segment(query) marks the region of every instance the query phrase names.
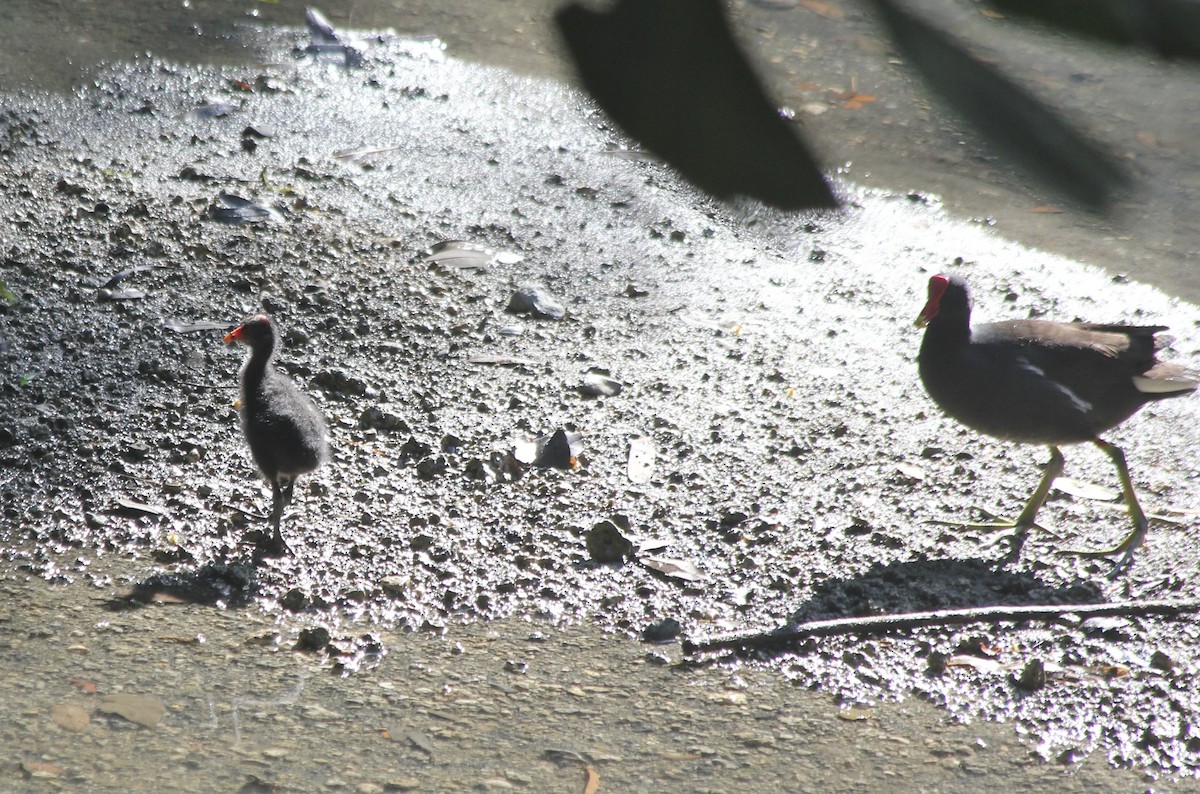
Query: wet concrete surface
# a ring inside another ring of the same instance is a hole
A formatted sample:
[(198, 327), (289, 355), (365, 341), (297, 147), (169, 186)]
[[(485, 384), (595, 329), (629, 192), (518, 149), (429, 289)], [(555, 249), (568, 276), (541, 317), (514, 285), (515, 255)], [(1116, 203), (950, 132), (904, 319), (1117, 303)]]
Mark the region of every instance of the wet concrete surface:
[[(258, 791), (581, 791), (594, 779), (600, 791), (663, 792), (919, 790), (969, 793), (991, 779), (1025, 791), (1131, 790), (1140, 778), (1097, 763), (1083, 763), (1069, 772), (1032, 758), (1008, 724), (955, 724), (921, 699), (850, 707), (755, 668), (679, 670), (677, 650), (616, 641), (591, 627), (510, 620), (457, 626), (443, 638), (364, 626), (388, 652), (376, 665), (349, 678), (331, 675), (318, 655), (293, 650), (294, 638), (267, 614), (180, 604), (107, 613), (95, 591), (6, 574), (0, 581), (0, 595), (24, 606), (0, 619), (0, 649), (6, 664), (0, 683), (6, 714), (0, 725), (0, 775), (6, 791)], [(137, 697), (148, 706), (141, 712), (112, 701), (119, 695)], [(37, 675), (12, 676), (17, 665)]]
[[(1065, 203), (1020, 172), (942, 106), (896, 56), (866, 3), (844, 2), (739, 2), (729, 3), (733, 27), (781, 106), (794, 110), (802, 131), (829, 170), (841, 170), (852, 182), (894, 191), (914, 190), (943, 196), (952, 215), (990, 225), (1008, 238), (1152, 283), (1170, 293), (1200, 303), (1200, 276), (1194, 264), (1200, 241), (1195, 212), (1200, 153), (1194, 133), (1196, 66), (1186, 61), (1166, 61), (1140, 49), (1107, 47), (1007, 17), (974, 0), (922, 0), (905, 4), (954, 36), (1096, 140), (1134, 175), (1134, 187), (1107, 216), (1094, 216)], [(0, 51), (0, 86), (66, 92), (88, 83), (93, 65), (150, 54), (185, 64), (255, 63), (267, 55), (242, 32), (252, 25), (299, 26), (304, 8), (292, 4), (220, 0), (200, 2), (100, 2), (96, 0), (12, 0), (0, 12), (9, 39)], [(511, 0), (495, 3), (370, 0), (332, 0), (319, 7), (335, 25), (442, 38), (454, 57), (569, 82), (575, 79), (551, 21), (557, 0)]]
[[(330, 632), (311, 664), (361, 680), (382, 664), (494, 630), (511, 649), (527, 647), (520, 617), (570, 635), (589, 623), (632, 637), (664, 617), (679, 620), (687, 637), (775, 627), (789, 619), (997, 603), (1068, 603), (1195, 595), (1197, 466), (1186, 431), (1197, 425), (1193, 401), (1154, 405), (1111, 437), (1127, 450), (1145, 506), (1161, 517), (1131, 573), (1113, 583), (1104, 564), (1057, 556), (1056, 547), (1101, 546), (1128, 531), (1120, 506), (1056, 493), (1045, 514), (1064, 540), (1035, 537), (1016, 569), (996, 573), (988, 534), (932, 527), (928, 520), (993, 505), (1016, 510), (1044, 453), (987, 442), (941, 418), (919, 389), (914, 363), (925, 277), (952, 264), (973, 279), (981, 318), (1020, 315), (1166, 323), (1177, 329), (1171, 357), (1194, 360), (1200, 310), (1140, 284), (1005, 242), (988, 226), (953, 223), (932, 196), (863, 190), (843, 182), (847, 212), (803, 219), (713, 205), (658, 167), (604, 153), (621, 138), (580, 97), (561, 85), (449, 60), (432, 42), (368, 38), (366, 68), (356, 71), (302, 54), (300, 33), (254, 39), (255, 63), (203, 70), (152, 59), (102, 70), (71, 96), (20, 95), (6, 103), (2, 152), (3, 281), (14, 294), (4, 307), (5, 415), (12, 417), (3, 446), (6, 568), (109, 600), (129, 591), (198, 597), (239, 610), (179, 608), (199, 620), (274, 620), (287, 648), (304, 629)], [(895, 731), (942, 732), (940, 715), (1010, 722), (992, 776), (1026, 768), (1038, 786), (1066, 785), (1058, 766), (1025, 767), (1030, 753), (1117, 790), (1195, 773), (1193, 623), (1139, 617), (826, 640), (775, 660), (670, 669), (673, 680), (749, 677), (775, 710), (860, 702), (896, 715), (917, 695), (938, 703)], [(318, 398), (330, 421), (336, 456), (302, 486), (284, 527), (297, 557), (255, 566), (243, 538), (268, 509), (231, 409), (239, 352), (221, 347), (218, 330), (186, 330), (200, 321), (222, 326), (265, 307), (285, 325), (284, 369)], [(616, 515), (659, 548), (617, 565), (592, 562), (585, 542), (594, 524)], [(560, 428), (583, 434), (577, 469), (562, 472), (509, 463), (506, 454)], [(429, 264), (422, 252), (444, 239), (464, 239), (515, 255), (479, 268)], [(588, 632), (573, 667), (589, 669), (643, 656), (645, 647)], [(506, 313), (513, 291), (537, 282), (568, 309), (562, 321)], [(233, 226), (215, 219), (223, 190), (270, 205), (279, 221)], [(1067, 450), (1068, 474), (1113, 487), (1110, 467), (1094, 450)], [(628, 476), (632, 437), (648, 438), (655, 451), (649, 480)], [(823, 752), (840, 752), (854, 779), (873, 773), (842, 730)], [(1050, 685), (1025, 693), (1012, 680), (1033, 658), (1048, 662)], [(622, 383), (619, 395), (591, 398), (579, 389), (593, 370)], [(700, 736), (725, 735), (715, 713), (698, 708), (685, 723)], [(665, 558), (695, 566), (699, 580), (654, 572)], [(908, 780), (930, 761), (911, 754), (893, 772)], [(975, 658), (931, 676), (931, 659), (955, 655)], [(823, 692), (798, 707), (791, 682)], [(339, 160), (333, 153), (366, 146), (387, 150)], [(223, 116), (193, 111), (215, 100), (231, 105)], [(625, 703), (609, 701), (604, 719), (622, 720)], [(44, 752), (41, 737), (21, 747), (28, 757)], [(135, 612), (168, 621), (174, 607)], [(734, 771), (712, 790), (742, 787)], [(673, 790), (695, 790), (686, 769)], [(509, 784), (553, 788), (543, 777)], [(25, 581), (30, 599), (52, 598)]]

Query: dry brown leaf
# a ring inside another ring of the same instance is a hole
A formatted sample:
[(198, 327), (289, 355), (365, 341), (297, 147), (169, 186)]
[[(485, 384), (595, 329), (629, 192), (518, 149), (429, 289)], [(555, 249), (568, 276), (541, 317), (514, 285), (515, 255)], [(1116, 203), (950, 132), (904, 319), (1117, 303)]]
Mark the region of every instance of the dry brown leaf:
[(86, 694), (95, 694), (97, 690), (97, 686), (94, 682), (84, 679), (76, 677), (69, 677), (67, 682)]
[(1116, 678), (1123, 678), (1130, 675), (1130, 668), (1121, 665), (1112, 664), (1108, 665), (1098, 665), (1092, 668), (1100, 677), (1109, 680)]
[(90, 722), (90, 713), (84, 709), (77, 706), (66, 704), (53, 704), (50, 712), (52, 720), (63, 729), (75, 732), (83, 731)]
[(872, 716), (872, 709), (868, 706), (856, 703), (844, 709), (840, 709), (837, 713), (838, 718), (847, 721), (861, 721), (870, 719)]
[(26, 761), (21, 764), (23, 770), (32, 778), (43, 779), (61, 777), (65, 772), (64, 768), (50, 763)]
[(204, 638), (200, 636), (186, 636), (164, 635), (159, 639), (166, 642), (184, 645), (198, 645), (204, 643)]
[(1138, 131), (1135, 135), (1136, 139), (1142, 144), (1148, 148), (1154, 149), (1158, 148), (1158, 141), (1156, 137), (1153, 133), (1146, 131)]
[(861, 108), (864, 104), (877, 102), (877, 98), (873, 95), (860, 93), (852, 88), (851, 91), (834, 93), (833, 98), (842, 102), (842, 108), (851, 110)]
[(1060, 214), (1064, 212), (1064, 210), (1058, 207), (1051, 205), (1038, 205), (1029, 209), (1028, 212), (1038, 214)]
[(839, 7), (823, 0), (800, 0), (800, 5), (810, 11), (830, 20), (839, 21), (844, 19), (844, 11)]
[(98, 708), (100, 712), (119, 716), (131, 722), (150, 728), (156, 727), (165, 715), (166, 709), (162, 700), (156, 697), (124, 693), (117, 693), (103, 697)]
[(599, 790), (600, 782), (600, 775), (596, 768), (589, 764), (584, 767), (585, 775), (585, 782), (583, 794), (595, 794)]

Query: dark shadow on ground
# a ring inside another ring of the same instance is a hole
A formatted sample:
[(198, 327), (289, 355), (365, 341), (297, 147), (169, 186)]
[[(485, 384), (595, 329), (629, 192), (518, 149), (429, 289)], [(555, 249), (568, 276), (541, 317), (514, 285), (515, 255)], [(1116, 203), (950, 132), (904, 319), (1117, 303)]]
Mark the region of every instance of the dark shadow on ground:
[(131, 590), (108, 602), (106, 607), (114, 611), (132, 609), (151, 604), (189, 603), (230, 608), (244, 607), (252, 601), (258, 590), (257, 569), (248, 563), (225, 563), (211, 562), (192, 570), (179, 573), (157, 573), (135, 584)]
[(1106, 600), (1101, 587), (1090, 582), (1078, 581), (1064, 587), (1051, 587), (1028, 571), (1010, 571), (999, 568), (994, 560), (976, 559), (939, 559), (876, 564), (860, 575), (844, 579), (829, 580), (817, 586), (812, 597), (790, 616), (793, 623), (837, 618), (993, 606), (1076, 604), (1093, 603)]

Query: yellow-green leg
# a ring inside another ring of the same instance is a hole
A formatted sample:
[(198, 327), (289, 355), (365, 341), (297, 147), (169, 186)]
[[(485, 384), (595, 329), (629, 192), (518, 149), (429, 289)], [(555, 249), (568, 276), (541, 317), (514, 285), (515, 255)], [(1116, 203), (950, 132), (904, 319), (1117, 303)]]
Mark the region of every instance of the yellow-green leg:
[(1021, 512), (1015, 520), (996, 517), (997, 520), (984, 523), (975, 523), (940, 521), (934, 523), (977, 529), (1016, 529), (1010, 543), (1010, 549), (1004, 560), (1005, 563), (1015, 561), (1019, 556), (1030, 529), (1035, 527), (1047, 531), (1036, 523), (1036, 516), (1047, 497), (1054, 481), (1062, 473), (1065, 463), (1064, 457), (1058, 447), (1050, 445), (1051, 457), (1035, 490), (1026, 502)]
[(1124, 455), (1120, 448), (1097, 437), (1094, 442), (1112, 461), (1117, 470), (1126, 507), (1134, 527), (1133, 531), (1117, 545), (1109, 549), (1093, 551), (1081, 550), (1069, 550), (1065, 553), (1089, 557), (1107, 557), (1119, 555), (1115, 561), (1117, 571), (1123, 570), (1132, 562), (1135, 550), (1144, 542), (1148, 527), (1148, 521), (1137, 500)]

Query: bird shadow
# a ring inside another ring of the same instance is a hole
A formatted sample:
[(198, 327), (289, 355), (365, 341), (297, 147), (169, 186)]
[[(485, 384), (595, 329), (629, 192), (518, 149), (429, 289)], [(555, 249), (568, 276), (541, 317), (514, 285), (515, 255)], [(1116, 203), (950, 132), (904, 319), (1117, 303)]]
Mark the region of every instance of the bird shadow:
[(811, 649), (817, 636), (907, 633), (918, 626), (959, 625), (997, 620), (1024, 621), (1035, 612), (1039, 618), (1070, 611), (1072, 607), (1104, 600), (1097, 585), (1083, 580), (1059, 586), (1048, 585), (1030, 572), (1015, 572), (997, 568), (993, 561), (980, 559), (923, 559), (905, 562), (878, 563), (856, 576), (822, 582), (784, 625), (755, 632), (685, 640), (683, 646), (687, 664), (702, 664), (724, 658), (723, 654), (701, 657), (721, 650), (741, 657), (752, 652), (760, 658)]
[(210, 562), (189, 571), (154, 574), (136, 583), (127, 591), (109, 600), (105, 606), (113, 612), (134, 609), (153, 604), (194, 604), (232, 608), (241, 608), (252, 602), (258, 591), (257, 569), (255, 565), (242, 562)]
[(943, 559), (880, 563), (853, 577), (826, 580), (816, 587), (809, 599), (792, 613), (789, 621), (794, 624), (825, 619), (997, 606), (1085, 604), (1104, 600), (1103, 590), (1093, 582), (1081, 580), (1058, 586), (1048, 584), (1029, 571), (1012, 571), (997, 567), (994, 560), (971, 559)]

